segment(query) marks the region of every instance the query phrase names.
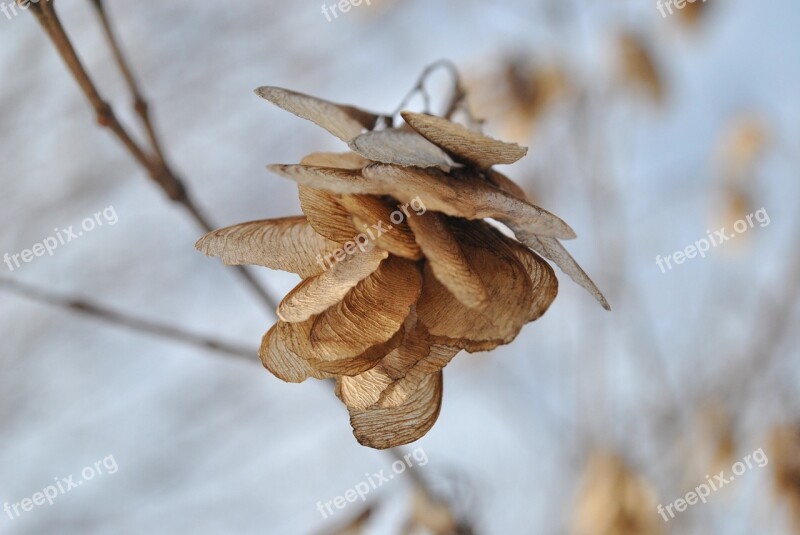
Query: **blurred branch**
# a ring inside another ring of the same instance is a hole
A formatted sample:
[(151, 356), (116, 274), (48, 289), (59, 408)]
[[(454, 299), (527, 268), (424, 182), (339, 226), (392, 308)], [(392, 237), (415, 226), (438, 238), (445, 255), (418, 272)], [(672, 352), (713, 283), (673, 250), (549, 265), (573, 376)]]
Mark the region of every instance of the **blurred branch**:
[(153, 321), (137, 317), (96, 304), (83, 298), (62, 296), (50, 291), (9, 279), (4, 277), (0, 277), (0, 287), (12, 293), (37, 302), (57, 307), (62, 309), (98, 319), (108, 323), (135, 331), (164, 338), (235, 357), (241, 357), (253, 362), (257, 351), (214, 339), (201, 336), (175, 327), (163, 325)]
[[(81, 61), (56, 13), (54, 6), (55, 0), (29, 4), (30, 9), (48, 36), (95, 111), (98, 123), (112, 132), (141, 166), (147, 171), (150, 178), (158, 184), (171, 200), (182, 205), (204, 232), (209, 232), (215, 228), (192, 200), (183, 182), (179, 179), (165, 160), (150, 119), (146, 102), (141, 96), (134, 78), (126, 63), (105, 15), (101, 0), (93, 0), (98, 9), (115, 57), (134, 96), (136, 109), (146, 126), (155, 154), (151, 155), (137, 143), (117, 118), (111, 106), (103, 98)], [(235, 268), (252, 290), (272, 313), (278, 307), (267, 292), (244, 267), (238, 266)]]
[(753, 389), (759, 375), (764, 374), (779, 356), (782, 343), (791, 332), (790, 327), (796, 325), (793, 321), (794, 311), (800, 299), (800, 254), (796, 254), (783, 279), (786, 283), (782, 286), (780, 298), (771, 301), (767, 296), (763, 303), (756, 311), (762, 320), (762, 327), (741, 355), (742, 365), (730, 368), (733, 376), (725, 379), (720, 386), (727, 390), (728, 395), (737, 399), (742, 403), (748, 403), (747, 394)]
[(92, 0), (101, 21), (105, 35), (113, 54), (118, 67), (123, 75), (133, 98), (133, 108), (139, 116), (146, 130), (151, 146), (160, 161), (167, 162), (165, 154), (152, 122), (149, 112), (149, 105), (140, 90), (138, 84), (113, 30), (106, 12), (104, 0)]

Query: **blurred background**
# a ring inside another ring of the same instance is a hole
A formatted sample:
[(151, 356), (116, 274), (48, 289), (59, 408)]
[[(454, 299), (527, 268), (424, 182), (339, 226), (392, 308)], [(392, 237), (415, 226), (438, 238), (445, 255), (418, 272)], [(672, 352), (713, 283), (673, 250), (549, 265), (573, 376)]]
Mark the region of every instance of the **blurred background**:
[[(0, 16), (0, 169), (0, 254), (16, 254), (113, 206), (93, 230), (18, 268), (0, 263), (0, 502), (12, 505), (111, 456), (119, 468), (18, 516), (0, 512), (0, 534), (164, 533), (375, 534), (800, 534), (800, 368), (798, 361), (800, 106), (800, 4), (792, 0), (709, 0), (679, 7), (650, 0), (371, 1), (328, 20), (318, 2), (277, 2), (272, 0), (136, 2), (107, 0), (106, 11), (150, 107), (168, 159), (215, 226), (300, 213), (295, 184), (267, 173), (268, 163), (293, 163), (309, 152), (347, 148), (326, 132), (256, 98), (253, 88), (272, 84), (377, 111), (393, 111), (427, 65), (446, 57), (458, 66), (486, 133), (531, 147), (527, 159), (503, 169), (542, 206), (564, 218), (580, 236), (566, 245), (606, 294), (615, 310), (609, 314), (560, 272), (561, 292), (546, 316), (526, 327), (514, 343), (489, 353), (459, 356), (447, 367), (444, 403), (438, 422), (425, 438), (401, 451), (424, 451), (427, 460), (324, 519), (317, 508), (381, 470), (390, 471), (394, 457), (356, 444), (344, 408), (326, 383), (284, 384), (261, 368), (257, 345), (275, 319), (236, 273), (193, 249), (203, 231), (181, 205), (170, 201), (111, 133), (98, 127), (91, 107), (31, 12)], [(145, 138), (91, 0), (59, 0), (56, 7), (68, 34), (99, 89), (138, 141)], [(101, 320), (62, 300), (74, 297), (132, 316), (243, 348), (243, 358)], [(769, 459), (666, 522), (658, 511), (758, 450)], [(761, 219), (734, 239), (665, 271), (655, 262), (761, 210)], [(261, 269), (254, 274), (276, 300), (292, 288), (295, 276)], [(427, 84), (435, 103), (444, 101), (452, 82), (440, 71)]]

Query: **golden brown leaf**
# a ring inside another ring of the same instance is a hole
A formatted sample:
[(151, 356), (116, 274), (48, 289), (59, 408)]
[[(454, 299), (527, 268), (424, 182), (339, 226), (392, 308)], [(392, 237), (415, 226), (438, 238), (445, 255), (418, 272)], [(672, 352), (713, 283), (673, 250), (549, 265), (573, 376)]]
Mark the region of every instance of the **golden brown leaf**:
[(310, 335), (310, 340), (316, 357), (322, 360), (334, 360), (359, 355), (374, 345), (382, 343), (391, 338), (401, 327), (420, 294), (421, 280), (417, 266), (413, 262), (390, 255), (372, 275), (360, 282), (347, 294), (343, 300), (316, 317)]
[(297, 165), (274, 164), (267, 166), (269, 170), (279, 175), (292, 180), (302, 186), (326, 191), (337, 194), (362, 194), (387, 195), (387, 187), (381, 183), (366, 179), (360, 170), (338, 169), (337, 168)]
[(425, 379), (431, 375), (441, 371), (461, 349), (441, 344), (428, 343), (428, 353), (408, 369), (403, 377), (395, 380), (383, 390), (376, 404), (380, 407), (397, 407), (403, 405)]
[(440, 412), (443, 389), (442, 372), (427, 376), (407, 399), (405, 403), (397, 407), (358, 409), (349, 408), (351, 425), (357, 440), (363, 445), (378, 449), (383, 449), (400, 446), (414, 441), (425, 435), (435, 422)]
[(526, 155), (528, 149), (515, 144), (502, 142), (489, 137), (443, 118), (430, 115), (408, 112), (403, 112), (402, 117), (407, 123), (424, 137), (452, 156), (455, 160), (473, 165), (481, 169), (485, 169), (497, 164), (512, 164)]
[(259, 353), (262, 363), (273, 375), (286, 382), (299, 383), (311, 377), (321, 379), (333, 377), (333, 375), (320, 371), (312, 367), (307, 360), (297, 353), (295, 348), (297, 344), (296, 335), (293, 327), (285, 328), (287, 324), (280, 322), (275, 325), (264, 335)]
[(317, 263), (317, 256), (337, 249), (338, 245), (315, 232), (304, 217), (290, 217), (286, 218), (256, 221), (235, 225), (210, 232), (198, 241), (195, 247), (206, 255), (219, 257), (227, 265), (251, 264), (294, 273), (306, 278), (321, 274), (324, 268)]
[(435, 167), (446, 172), (450, 171), (453, 163), (444, 151), (421, 136), (414, 132), (408, 132), (396, 129), (368, 132), (355, 138), (349, 145), (352, 150), (360, 155), (373, 161), (403, 166), (428, 167)]
[(343, 169), (358, 170), (370, 164), (370, 161), (355, 153), (351, 152), (334, 153), (324, 152), (318, 152), (307, 155), (299, 162), (303, 165), (338, 168)]
[(522, 230), (512, 228), (518, 240), (545, 258), (554, 263), (575, 282), (585, 289), (607, 310), (611, 310), (610, 305), (603, 294), (591, 279), (557, 239), (530, 234)]
[(392, 223), (391, 215), (397, 208), (387, 201), (377, 197), (365, 195), (345, 195), (341, 197), (340, 202), (351, 215), (356, 231), (369, 234), (370, 238), (374, 237), (374, 242), (379, 248), (387, 250), (392, 254), (413, 260), (418, 260), (422, 257), (422, 253), (407, 222), (403, 221), (398, 224)]
[(349, 142), (358, 136), (365, 130), (372, 129), (379, 119), (378, 115), (350, 106), (337, 104), (321, 99), (300, 93), (276, 87), (261, 87), (255, 90), (256, 94), (279, 107), (300, 117), (311, 121), (345, 142)]
[(292, 323), (280, 321), (267, 333), (262, 344), (260, 355), (263, 363), (273, 374), (287, 382), (301, 382), (309, 377), (326, 378), (342, 375), (358, 375), (378, 365), (381, 358), (399, 346), (403, 339), (404, 332), (402, 328), (386, 341), (367, 348), (360, 354), (327, 360), (320, 359), (310, 343), (310, 333), (313, 326), (314, 318), (304, 322)]
[(357, 248), (353, 255), (342, 261), (336, 263), (320, 275), (306, 279), (285, 296), (278, 308), (278, 316), (285, 322), (302, 322), (322, 312), (342, 300), (349, 291), (359, 282), (372, 274), (389, 254), (385, 251), (373, 248), (371, 251), (360, 252)]
[(425, 267), (422, 293), (416, 307), (419, 320), (428, 330), (435, 341), (470, 351), (485, 351), (509, 342), (515, 338), (531, 314), (535, 299), (541, 294), (554, 296), (555, 277), (542, 277), (542, 287), (534, 288), (531, 279), (526, 270), (495, 229), (482, 222), (465, 222), (460, 224), (452, 220), (451, 225), (459, 240), (472, 269), (478, 274), (489, 294), (489, 304), (485, 309), (479, 310), (465, 308), (434, 276), (429, 265)]
[(506, 193), (515, 197), (520, 200), (527, 202), (531, 202), (527, 194), (521, 187), (509, 178), (502, 174), (494, 170), (488, 170), (486, 173), (487, 180), (493, 185)]
[(486, 306), (489, 296), (480, 278), (471, 267), (462, 250), (457, 239), (447, 226), (446, 218), (434, 212), (429, 212), (421, 215), (410, 217), (408, 223), (414, 233), (416, 240), (429, 263), (436, 278), (462, 303), (469, 308), (481, 308)]
[(348, 212), (340, 203), (340, 197), (325, 190), (299, 186), (299, 197), (302, 210), (309, 222), (316, 232), (332, 241), (342, 244), (353, 239), (354, 235), (352, 221)]
[(527, 319), (528, 323), (534, 321), (544, 314), (557, 296), (558, 290), (558, 280), (553, 270), (543, 259), (515, 240), (502, 236), (502, 238), (507, 244), (517, 259), (524, 267), (531, 281), (533, 288), (531, 307)]
[(380, 164), (372, 164), (362, 171), (364, 177), (384, 184), (389, 194), (403, 202), (409, 202), (418, 197), (423, 200), (427, 208), (447, 215), (469, 219), (494, 218), (509, 225), (514, 224), (533, 233), (565, 239), (576, 238), (574, 231), (562, 220), (548, 211), (519, 199), (489, 184), (470, 170), (456, 169), (449, 175), (431, 169), (404, 168)]
[(372, 164), (360, 172), (356, 171), (296, 165), (273, 165), (269, 167), (273, 172), (304, 185), (340, 194), (360, 194), (389, 195), (404, 203), (409, 203), (418, 198), (422, 200), (428, 209), (449, 215), (469, 219), (493, 218), (505, 223), (538, 235), (569, 239), (576, 237), (574, 231), (564, 222), (556, 216), (539, 207), (516, 198), (481, 180), (466, 180), (466, 175), (453, 176), (429, 169), (410, 168), (381, 164)]
[(338, 395), (348, 408), (359, 410), (365, 410), (376, 404), (385, 388), (391, 384), (392, 380), (379, 365), (369, 370), (356, 376), (345, 376), (338, 378)]
[(402, 405), (426, 377), (442, 370), (460, 350), (455, 348), (432, 343), (429, 334), (417, 321), (416, 315), (413, 311), (405, 321), (405, 332), (402, 343), (395, 349), (382, 358), (379, 365), (364, 373), (353, 377), (341, 378), (340, 397), (345, 404), (352, 408), (365, 409), (372, 406), (379, 407), (394, 407)]

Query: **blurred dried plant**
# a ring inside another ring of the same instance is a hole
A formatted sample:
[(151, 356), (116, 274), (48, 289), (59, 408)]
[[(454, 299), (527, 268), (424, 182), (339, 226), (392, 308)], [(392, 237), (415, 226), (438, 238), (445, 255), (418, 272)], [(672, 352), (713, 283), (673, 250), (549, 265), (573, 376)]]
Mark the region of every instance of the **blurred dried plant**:
[(800, 531), (800, 425), (789, 425), (774, 430), (772, 438), (772, 447), (773, 451), (771, 457), (775, 478), (775, 486), (779, 496), (788, 504), (796, 530)]
[(696, 0), (693, 2), (686, 2), (683, 8), (677, 11), (679, 16), (678, 20), (686, 26), (692, 28), (696, 27), (708, 16), (709, 8), (706, 0)]
[(417, 535), (421, 534), (440, 535), (461, 534), (465, 532), (460, 529), (451, 510), (442, 506), (442, 504), (431, 500), (430, 496), (422, 490), (418, 490), (413, 494), (413, 498), (410, 517), (403, 528), (402, 535)]
[(666, 92), (665, 81), (651, 48), (643, 36), (630, 31), (625, 31), (618, 35), (619, 68), (622, 80), (625, 84), (638, 89), (645, 93), (654, 102), (659, 104), (663, 103)]
[[(393, 115), (381, 115), (278, 88), (262, 87), (256, 93), (274, 104), (319, 125), (348, 144), (352, 152), (340, 154), (311, 154), (298, 165), (272, 165), (269, 169), (298, 183), (304, 217), (249, 222), (209, 233), (196, 244), (198, 249), (229, 264), (254, 264), (296, 273), (304, 280), (277, 307), (281, 320), (264, 336), (260, 354), (265, 367), (284, 381), (337, 378), (337, 396), (348, 406), (353, 431), (360, 444), (382, 449), (408, 443), (422, 437), (437, 420), (442, 398), (442, 370), (459, 351), (486, 351), (511, 342), (525, 324), (542, 316), (557, 294), (557, 281), (551, 268), (539, 255), (552, 260), (608, 308), (605, 298), (558, 241), (575, 237), (573, 230), (556, 216), (528, 202), (518, 186), (491, 167), (516, 162), (528, 152), (523, 147), (498, 141), (449, 120), (464, 104), (460, 81), (444, 117), (403, 111), (404, 126), (394, 127)], [(485, 220), (491, 218), (508, 226), (516, 234), (516, 241)], [(423, 210), (409, 215), (408, 206)], [(380, 224), (390, 222), (384, 235)]]
[(630, 468), (623, 459), (613, 454), (597, 451), (591, 454), (584, 474), (582, 487), (580, 491), (574, 516), (572, 534), (577, 535), (659, 535), (663, 533), (660, 519), (656, 513), (656, 502), (655, 494), (651, 486), (645, 479)]
[(686, 485), (692, 484), (696, 481), (698, 472), (718, 473), (723, 470), (727, 471), (733, 463), (736, 449), (735, 445), (733, 423), (731, 415), (722, 402), (716, 401), (698, 405), (693, 422), (694, 426), (691, 438), (686, 444), (687, 451), (684, 456), (688, 461), (695, 461), (686, 463)]
[(521, 142), (532, 137), (542, 116), (561, 99), (573, 91), (573, 84), (565, 70), (556, 64), (539, 64), (525, 56), (517, 55), (490, 61), (491, 68), (484, 72), (478, 73), (467, 80), (466, 85), (470, 89), (471, 105), (477, 116), (490, 117), (498, 125), (503, 136), (515, 141)]
[(325, 531), (325, 535), (362, 535), (365, 533), (366, 527), (373, 513), (372, 507), (368, 507), (352, 520), (340, 528), (332, 530)]
[[(769, 147), (769, 136), (767, 123), (760, 115), (753, 113), (741, 113), (732, 117), (724, 127), (719, 139), (716, 160), (722, 182), (722, 204), (718, 218), (718, 223), (727, 228), (732, 228), (735, 222), (758, 208), (754, 205), (753, 192), (755, 188), (754, 179), (756, 168), (763, 154)], [(738, 240), (736, 245), (742, 246), (747, 240)]]

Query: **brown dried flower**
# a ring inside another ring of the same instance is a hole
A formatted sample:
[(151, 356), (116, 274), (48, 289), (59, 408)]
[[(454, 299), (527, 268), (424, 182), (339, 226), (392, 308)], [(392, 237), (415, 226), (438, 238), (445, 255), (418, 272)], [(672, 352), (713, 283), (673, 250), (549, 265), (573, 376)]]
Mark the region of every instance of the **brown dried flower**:
[[(335, 378), (337, 395), (348, 407), (355, 436), (361, 444), (380, 449), (412, 442), (425, 434), (437, 420), (442, 398), (442, 370), (460, 350), (485, 351), (514, 340), (524, 324), (542, 316), (557, 294), (557, 281), (552, 269), (539, 255), (550, 259), (609, 308), (601, 293), (558, 241), (576, 237), (571, 228), (556, 216), (528, 202), (521, 189), (491, 166), (512, 163), (523, 157), (528, 149), (489, 138), (441, 117), (403, 112), (404, 126), (393, 128), (391, 118), (274, 87), (261, 87), (256, 93), (278, 106), (319, 125), (348, 144), (352, 152), (340, 154), (318, 153), (306, 157), (299, 165), (272, 165), (269, 169), (298, 183), (303, 216), (251, 222), (213, 231), (199, 241), (196, 248), (229, 264), (253, 264), (296, 273), (304, 280), (282, 300), (278, 310), (279, 320), (264, 337), (260, 352), (263, 363), (274, 375), (288, 382)], [(502, 222), (516, 233), (517, 241), (500, 232), (487, 218)]]
[(778, 494), (786, 501), (792, 515), (792, 519), (796, 527), (800, 530), (800, 425), (791, 425), (779, 428), (773, 432), (772, 442), (773, 452), (771, 456), (774, 464), (775, 484)]
[(642, 89), (655, 103), (663, 103), (665, 96), (665, 82), (663, 78), (648, 44), (642, 36), (632, 32), (623, 32), (618, 37), (620, 60), (620, 68), (623, 81), (630, 85)]
[(564, 100), (575, 93), (573, 82), (566, 71), (556, 64), (537, 61), (522, 55), (500, 57), (487, 63), (492, 66), (485, 72), (481, 71), (468, 81), (472, 96), (471, 103), (479, 116), (491, 116), (503, 135), (513, 140), (523, 140), (532, 138), (541, 120), (559, 101)]
[(643, 477), (632, 470), (622, 459), (615, 455), (601, 452), (593, 452), (585, 472), (583, 485), (579, 495), (572, 530), (575, 535), (659, 535), (664, 532), (661, 528), (661, 520), (655, 512), (657, 502), (652, 487)]
[(679, 20), (685, 25), (692, 28), (696, 27), (707, 15), (708, 11), (708, 2), (698, 0), (694, 2), (687, 2), (682, 9), (678, 10)]

